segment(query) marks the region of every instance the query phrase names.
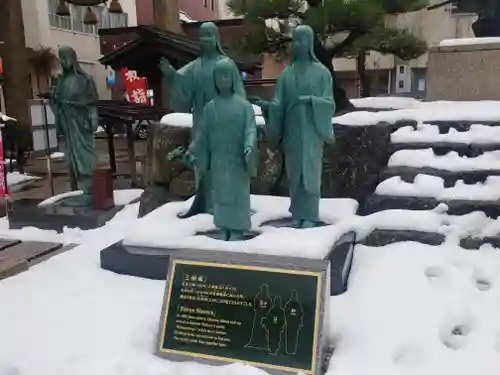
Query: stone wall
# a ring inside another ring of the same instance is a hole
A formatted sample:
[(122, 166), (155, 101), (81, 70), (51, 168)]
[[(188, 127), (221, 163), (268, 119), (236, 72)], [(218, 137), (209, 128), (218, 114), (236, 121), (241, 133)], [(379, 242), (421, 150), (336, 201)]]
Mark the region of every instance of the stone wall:
[[(328, 198), (337, 197), (345, 197), (359, 199), (373, 192), (378, 182), (378, 174), (387, 164), (389, 156), (389, 142), (390, 126), (383, 124), (372, 126), (349, 126), (334, 124), (336, 139), (335, 145), (325, 145), (324, 152), (322, 187), (322, 197)], [(147, 155), (144, 168), (146, 188), (141, 200), (140, 215), (143, 216), (159, 206), (170, 201), (187, 199), (194, 194), (194, 174), (190, 168), (177, 161), (168, 161), (167, 154), (179, 146), (187, 146), (189, 137), (189, 128), (158, 124), (153, 124), (150, 133)], [(288, 190), (282, 152), (270, 148), (265, 139), (263, 129), (259, 129), (259, 169), (258, 176), (252, 180), (251, 190), (253, 194), (287, 196)]]
[(500, 43), (461, 45), (460, 46), (434, 47), (430, 49), (427, 71), (427, 85), (426, 100), (453, 100), (464, 101), (487, 100), (500, 100)]

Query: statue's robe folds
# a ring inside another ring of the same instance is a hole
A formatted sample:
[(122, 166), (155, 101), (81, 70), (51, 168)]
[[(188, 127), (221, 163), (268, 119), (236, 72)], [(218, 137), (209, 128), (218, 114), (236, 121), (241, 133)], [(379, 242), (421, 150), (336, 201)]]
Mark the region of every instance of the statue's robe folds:
[[(199, 128), (205, 105), (217, 96), (217, 91), (215, 86), (214, 75), (215, 65), (219, 60), (228, 57), (222, 54), (218, 54), (211, 58), (201, 57), (189, 63), (170, 76), (166, 76), (166, 82), (168, 89), (171, 107), (175, 112), (188, 113), (192, 113), (193, 117), (193, 123), (191, 131), (191, 139), (194, 140)], [(211, 189), (211, 175), (205, 174), (203, 181), (199, 181), (200, 178), (199, 173), (195, 168), (195, 177), (197, 181), (197, 189), (195, 199), (190, 209), (185, 217), (207, 212), (212, 210), (212, 204), (210, 194), (208, 193)], [(237, 66), (234, 63), (233, 76), (233, 84), (235, 87), (235, 93), (245, 98), (246, 94)]]
[[(287, 67), (278, 78), (275, 96), (270, 103), (266, 118), (266, 129), (269, 140), (276, 145), (282, 142), (283, 146), (291, 200), (290, 211), (294, 219), (306, 220), (314, 222), (319, 221), (319, 202), (321, 191), (323, 148), (324, 142), (334, 143), (332, 121), (335, 105), (333, 98), (332, 79), (330, 72), (320, 63), (312, 61), (305, 71), (299, 71), (294, 64)], [(310, 103), (299, 103), (299, 96), (310, 96)]]
[(84, 193), (91, 194), (92, 173), (96, 160), (94, 135), (98, 125), (98, 113), (97, 109), (98, 93), (93, 79), (85, 73), (74, 73), (64, 75), (58, 78), (56, 87), (54, 89), (50, 104), (55, 116), (56, 127), (59, 133), (63, 135), (65, 140), (65, 156), (71, 170), (77, 179), (79, 187)]
[[(196, 158), (195, 164), (201, 181), (208, 173), (211, 177), (211, 188), (210, 193), (212, 197), (214, 221), (216, 227), (226, 230), (245, 231), (251, 229), (250, 212), (250, 177), (256, 174), (257, 132), (255, 118), (252, 105), (239, 95), (233, 94), (229, 99), (218, 97), (206, 105), (197, 135), (191, 148)], [(248, 163), (245, 159), (244, 151), (246, 147), (253, 150)]]

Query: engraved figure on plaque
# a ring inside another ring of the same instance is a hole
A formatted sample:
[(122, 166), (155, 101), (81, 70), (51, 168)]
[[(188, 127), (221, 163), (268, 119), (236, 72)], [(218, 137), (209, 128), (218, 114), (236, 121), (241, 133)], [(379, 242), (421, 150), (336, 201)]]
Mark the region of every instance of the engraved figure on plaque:
[(254, 313), (253, 324), (252, 328), (251, 335), (249, 342), (245, 347), (249, 347), (264, 350), (269, 350), (269, 346), (267, 338), (267, 333), (265, 328), (263, 325), (263, 319), (267, 316), (269, 312), (272, 308), (272, 300), (269, 294), (269, 288), (267, 284), (263, 284), (259, 293), (255, 296), (253, 305)]
[(285, 314), (284, 310), (282, 306), (282, 298), (278, 295), (274, 300), (274, 305), (266, 317), (263, 321), (263, 324), (266, 329), (267, 333), (267, 337), (269, 345), (269, 354), (274, 355), (278, 354), (282, 344), (283, 332), (285, 324)]
[(290, 299), (286, 302), (284, 310), (285, 318), (285, 331), (286, 353), (292, 355), (296, 355), (299, 338), (300, 331), (303, 326), (303, 322), (304, 314), (302, 304), (299, 299), (297, 290), (292, 290), (290, 294)]

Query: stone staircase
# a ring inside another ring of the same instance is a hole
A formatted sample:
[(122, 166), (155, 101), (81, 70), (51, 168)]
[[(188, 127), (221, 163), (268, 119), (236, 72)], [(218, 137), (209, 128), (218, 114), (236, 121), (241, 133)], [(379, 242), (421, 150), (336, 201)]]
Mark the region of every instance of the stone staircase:
[(459, 243), (462, 247), (476, 249), (483, 244), (488, 243), (496, 246), (500, 246), (500, 219), (498, 225), (498, 233), (495, 229), (495, 222), (500, 216), (500, 123), (475, 121), (461, 122), (432, 122), (420, 124), (409, 122), (392, 127), (390, 151), (391, 155), (387, 167), (380, 173), (379, 183), (374, 193), (364, 199), (360, 205), (360, 215), (381, 215), (374, 229), (361, 243), (371, 246), (380, 246), (402, 241), (415, 241), (431, 245), (441, 245), (450, 233), (459, 237)]

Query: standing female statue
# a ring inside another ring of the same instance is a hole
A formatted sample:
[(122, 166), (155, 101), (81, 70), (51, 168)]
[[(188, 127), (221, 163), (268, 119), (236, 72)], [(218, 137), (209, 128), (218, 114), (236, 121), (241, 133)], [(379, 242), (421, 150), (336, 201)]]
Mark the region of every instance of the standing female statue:
[(269, 102), (260, 101), (256, 103), (263, 107), (266, 118), (266, 130), (270, 141), (276, 145), (281, 142), (283, 143), (291, 201), (290, 210), (293, 220), (293, 226), (300, 228), (308, 228), (316, 226), (319, 221), (319, 204), (321, 185), (323, 149), (324, 142), (334, 143), (332, 119), (335, 108), (332, 89), (332, 78), (330, 73), (318, 60), (313, 51), (314, 34), (312, 28), (302, 25), (294, 28), (292, 46), (292, 62), (281, 74), (278, 79), (274, 99)]
[(206, 105), (193, 143), (189, 148), (189, 152), (194, 158), (199, 177), (203, 179), (206, 174), (211, 173), (211, 189), (208, 193), (212, 194), (214, 225), (221, 230), (221, 240), (238, 240), (243, 239), (243, 233), (251, 228), (250, 214), (250, 177), (255, 174), (256, 168), (257, 129), (252, 105), (244, 98), (236, 92), (236, 82), (233, 73), (233, 62), (228, 59), (220, 59), (214, 66), (214, 80), (218, 95)]
[[(201, 24), (199, 31), (199, 38), (201, 49), (200, 57), (176, 71), (166, 59), (161, 59), (160, 68), (167, 82), (172, 109), (177, 112), (193, 113), (193, 125), (191, 131), (191, 139), (195, 139), (198, 130), (200, 126), (200, 121), (205, 105), (217, 95), (214, 79), (214, 71), (216, 63), (220, 60), (227, 57), (222, 49), (218, 28), (212, 21)], [(212, 204), (210, 200), (210, 174), (205, 174), (204, 179), (200, 181), (199, 172), (195, 171), (197, 188), (195, 200), (186, 217), (212, 211)], [(233, 61), (229, 59), (231, 67), (231, 73), (233, 80), (235, 93), (246, 98), (244, 87), (237, 66)], [(177, 150), (172, 156), (178, 157), (181, 150)]]
[(61, 47), (58, 52), (62, 73), (57, 79), (50, 101), (50, 105), (54, 113), (57, 131), (64, 136), (66, 149), (65, 156), (68, 163), (69, 172), (74, 174), (78, 183), (78, 188), (84, 191), (82, 195), (67, 200), (64, 204), (74, 206), (87, 206), (91, 204), (92, 172), (96, 161), (94, 136), (98, 125), (98, 113), (97, 109), (98, 95), (95, 83), (92, 77), (83, 71), (78, 62), (77, 54), (72, 47)]

